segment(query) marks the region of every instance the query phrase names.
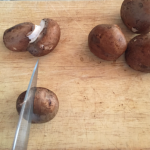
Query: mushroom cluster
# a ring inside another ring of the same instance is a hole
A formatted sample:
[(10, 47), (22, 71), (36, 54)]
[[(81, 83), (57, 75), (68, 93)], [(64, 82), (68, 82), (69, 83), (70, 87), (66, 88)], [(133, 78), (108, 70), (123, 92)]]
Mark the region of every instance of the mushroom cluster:
[(150, 72), (150, 36), (148, 32), (150, 32), (150, 0), (124, 0), (121, 7), (121, 11), (120, 12), (123, 23), (127, 26), (126, 27), (134, 33), (138, 33), (142, 35), (140, 35), (136, 36), (132, 39), (129, 41), (126, 52), (125, 53), (125, 59), (127, 63), (132, 69), (143, 72)]
[(88, 39), (88, 43), (90, 51), (98, 57), (105, 60), (110, 61), (115, 60), (118, 58), (125, 52), (125, 59), (127, 63), (132, 69), (143, 72), (150, 72), (150, 36), (148, 32), (150, 32), (150, 0), (124, 0), (121, 7), (120, 12), (121, 17), (123, 22), (127, 27), (130, 30), (134, 33), (138, 33), (142, 34), (135, 37), (128, 43), (127, 42), (124, 35), (119, 27), (120, 26), (115, 25), (105, 24), (101, 24), (94, 27), (89, 34)]
[[(93, 54), (102, 59), (109, 61), (113, 61), (117, 59), (125, 52), (125, 59), (128, 65), (135, 70), (143, 72), (150, 72), (150, 18), (150, 0), (124, 0), (121, 7), (120, 14), (123, 22), (127, 27), (130, 30), (134, 33), (142, 34), (137, 36), (130, 40), (128, 44), (124, 35), (119, 26), (115, 24), (101, 24), (94, 27), (90, 32), (88, 38), (88, 42), (89, 48)], [(60, 28), (56, 21), (46, 18), (42, 19), (40, 25), (35, 25), (30, 22), (26, 22), (18, 24), (4, 31), (3, 40), (5, 45), (9, 50), (19, 52), (28, 51), (34, 56), (38, 57), (46, 55), (52, 51), (57, 45), (59, 41), (60, 37)], [(58, 112), (59, 106), (59, 102), (57, 97), (55, 93), (45, 88), (37, 87), (36, 90), (34, 99), (33, 110), (32, 123), (40, 123), (47, 122), (54, 118)], [(25, 96), (26, 92), (25, 90), (24, 92), (20, 94), (16, 102), (16, 108), (19, 114), (20, 113)]]
[(9, 50), (19, 52), (25, 51), (29, 51), (33, 56), (37, 56), (38, 57), (43, 56), (51, 52), (57, 45), (59, 41), (60, 37), (60, 28), (56, 21), (53, 20), (48, 18), (44, 18), (46, 19), (42, 19), (40, 25), (34, 25), (33, 23), (27, 22), (21, 23), (14, 26), (6, 30), (5, 31), (3, 37), (3, 41), (5, 45)]

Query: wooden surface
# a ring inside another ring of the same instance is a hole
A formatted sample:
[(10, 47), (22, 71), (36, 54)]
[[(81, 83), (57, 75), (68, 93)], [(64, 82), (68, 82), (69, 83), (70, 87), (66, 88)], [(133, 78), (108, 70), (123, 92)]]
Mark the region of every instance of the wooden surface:
[(61, 29), (61, 38), (59, 43), (55, 50), (46, 56), (40, 58), (38, 81), (38, 86), (49, 88), (56, 93), (59, 99), (60, 105), (59, 111), (56, 117), (50, 122), (43, 124), (35, 124), (31, 126), (30, 141), (29, 139), (28, 150), (117, 150), (150, 150), (150, 99), (149, 95), (150, 87), (150, 74), (137, 72), (129, 68), (126, 64), (123, 55), (115, 62), (108, 62), (100, 59), (93, 55), (89, 50), (87, 40), (88, 34), (92, 28), (98, 24), (102, 24), (106, 23), (117, 24), (121, 27), (128, 41), (136, 35), (126, 29), (120, 18), (120, 13), (121, 0), (102, 0), (104, 1), (82, 2), (6, 2), (0, 2), (0, 150), (10, 150), (11, 148), (18, 120), (18, 116), (15, 107), (15, 103), (18, 96), (22, 91), (26, 90), (31, 76), (32, 71), (37, 59), (27, 52), (22, 53), (12, 52), (5, 48), (2, 38), (4, 30), (16, 24), (28, 21), (39, 24), (41, 19), (48, 17), (57, 20)]

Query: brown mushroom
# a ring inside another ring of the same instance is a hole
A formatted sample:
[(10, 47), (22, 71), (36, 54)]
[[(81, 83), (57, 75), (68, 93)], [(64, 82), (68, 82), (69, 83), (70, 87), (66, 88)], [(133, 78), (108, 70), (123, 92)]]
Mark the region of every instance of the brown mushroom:
[[(55, 93), (45, 88), (41, 87), (37, 87), (36, 89), (34, 101), (33, 108), (33, 113), (34, 113), (32, 117), (32, 123), (42, 123), (47, 122), (53, 119), (56, 115), (58, 111), (59, 107), (59, 102), (57, 97)], [(17, 99), (16, 104), (16, 108), (19, 114), (21, 114), (20, 113), (25, 96), (26, 92), (25, 90), (23, 93), (21, 93)]]
[(93, 30), (89, 33), (88, 40), (89, 47), (92, 53), (96, 55), (98, 57), (102, 59), (110, 61), (115, 60), (123, 54), (127, 47), (127, 42), (124, 35), (123, 34), (120, 28), (116, 25), (100, 24), (102, 25), (98, 25), (92, 29)]
[(126, 52), (125, 53), (125, 58), (127, 63), (132, 69), (143, 72), (150, 72), (150, 34), (142, 34), (144, 35), (139, 35), (135, 37), (128, 43), (128, 47)]
[(36, 26), (34, 31), (29, 35), (28, 36), (31, 41), (30, 42), (29, 47), (28, 45), (28, 50), (32, 55), (37, 56), (41, 56), (45, 55), (49, 53), (55, 48), (59, 41), (60, 37), (60, 30), (59, 26), (56, 21), (47, 18), (42, 20), (40, 26)]
[(150, 30), (150, 0), (124, 0), (121, 7), (121, 17), (124, 23), (132, 32), (137, 33), (148, 33)]
[(3, 39), (5, 46), (9, 49), (13, 51), (24, 51), (28, 50), (32, 55), (37, 56), (43, 56), (51, 52), (57, 45), (59, 41), (60, 37), (60, 28), (56, 21), (53, 20), (48, 18), (46, 18), (41, 21), (40, 26), (36, 25), (33, 24), (28, 22), (22, 23), (8, 29), (4, 32)]
[(29, 22), (24, 22), (26, 23), (22, 23), (14, 26), (10, 28), (5, 31), (3, 37), (3, 41), (6, 47), (10, 50), (19, 52), (26, 51), (28, 46), (29, 41), (30, 41), (28, 37), (27, 36), (28, 33), (32, 31), (34, 25), (33, 24)]

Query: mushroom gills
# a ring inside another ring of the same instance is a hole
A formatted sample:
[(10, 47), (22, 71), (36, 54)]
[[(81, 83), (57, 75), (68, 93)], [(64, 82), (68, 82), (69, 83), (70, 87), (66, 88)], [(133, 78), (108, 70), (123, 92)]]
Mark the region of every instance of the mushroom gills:
[(29, 44), (30, 43), (33, 43), (35, 40), (36, 42), (36, 40), (44, 28), (45, 26), (45, 22), (43, 19), (40, 23), (40, 25), (35, 25), (35, 27), (32, 33), (27, 36), (30, 40)]

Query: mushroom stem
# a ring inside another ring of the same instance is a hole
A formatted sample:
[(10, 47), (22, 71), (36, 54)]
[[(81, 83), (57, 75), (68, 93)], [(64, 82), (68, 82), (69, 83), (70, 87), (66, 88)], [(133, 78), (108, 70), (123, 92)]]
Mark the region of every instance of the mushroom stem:
[(43, 19), (40, 24), (41, 25), (35, 25), (35, 27), (33, 31), (27, 36), (30, 40), (30, 43), (33, 43), (35, 40), (36, 42), (36, 40), (39, 36), (45, 26), (45, 22)]
[(137, 32), (138, 30), (136, 28), (132, 27), (132, 30), (133, 32)]

